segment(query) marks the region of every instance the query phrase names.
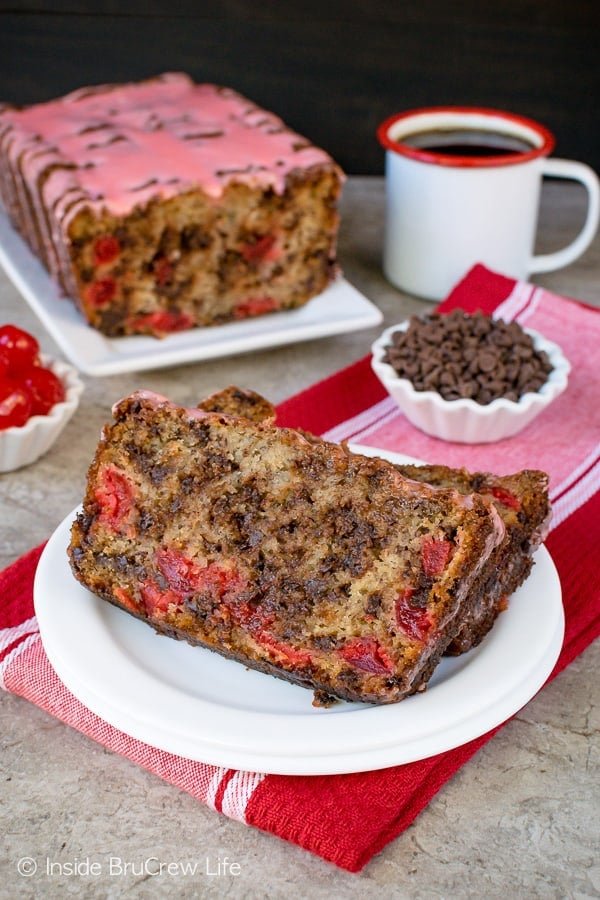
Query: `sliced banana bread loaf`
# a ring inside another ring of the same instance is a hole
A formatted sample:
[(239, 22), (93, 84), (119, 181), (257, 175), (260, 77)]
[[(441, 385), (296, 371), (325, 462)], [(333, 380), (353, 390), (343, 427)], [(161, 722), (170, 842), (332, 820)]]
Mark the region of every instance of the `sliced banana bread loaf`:
[(184, 408), (150, 392), (138, 392), (116, 404), (113, 424), (107, 425), (89, 472), (83, 507), (73, 526), (69, 553), (74, 574), (88, 589), (152, 625), (160, 632), (207, 647), (250, 666), (312, 688), (317, 694), (373, 703), (392, 703), (423, 687), (443, 653), (459, 631), (471, 604), (471, 589), (491, 553), (503, 538), (504, 528), (494, 506), (481, 498), (408, 480), (386, 461), (351, 454), (338, 445), (309, 439), (297, 431), (218, 412)]
[(290, 129), (280, 119), (229, 88), (195, 83), (183, 73), (167, 73), (138, 83), (103, 85), (80, 89), (64, 97), (24, 108), (0, 104), (0, 197), (10, 218), (56, 281), (76, 303), (88, 323), (108, 336), (147, 334), (161, 336), (196, 326), (208, 326), (299, 306), (324, 290), (338, 271), (336, 262), (337, 204), (344, 175), (329, 155)]

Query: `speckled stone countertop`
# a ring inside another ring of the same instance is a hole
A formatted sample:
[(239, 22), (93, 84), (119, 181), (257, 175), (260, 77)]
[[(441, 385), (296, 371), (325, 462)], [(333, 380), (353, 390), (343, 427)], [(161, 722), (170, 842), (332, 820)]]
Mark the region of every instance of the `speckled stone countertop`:
[[(591, 898), (600, 896), (598, 689), (600, 682), (600, 648), (596, 642), (547, 687), (450, 780), (408, 830), (373, 859), (359, 875), (351, 875), (294, 846), (219, 815), (125, 759), (112, 754), (25, 701), (0, 692), (1, 802), (0, 898), (100, 897), (373, 898)], [(86, 469), (113, 401), (141, 386), (186, 403), (231, 383), (253, 388), (278, 402), (365, 355), (379, 330), (431, 305), (399, 293), (384, 280), (381, 269), (384, 187), (383, 178), (350, 178), (343, 199), (340, 256), (346, 278), (381, 308), (386, 322), (379, 328), (236, 357), (153, 372), (86, 380), (81, 406), (50, 453), (27, 469), (0, 477), (0, 566), (4, 566), (47, 537), (80, 500)], [(544, 189), (538, 250), (547, 252), (567, 243), (582, 223), (582, 196), (569, 184), (551, 183)], [(549, 289), (600, 306), (600, 237), (583, 257), (569, 268), (533, 279)], [(0, 321), (12, 321), (35, 333), (47, 353), (59, 352), (43, 327), (6, 278), (0, 274)], [(177, 863), (201, 859), (203, 871), (192, 878), (176, 866), (160, 875), (135, 874), (148, 858)], [(99, 875), (71, 874), (66, 863), (89, 859), (100, 861)], [(19, 875), (17, 865), (22, 856), (36, 860), (39, 872), (29, 879)], [(113, 856), (129, 864), (127, 872), (110, 872), (107, 862)], [(234, 866), (215, 872), (226, 857)]]

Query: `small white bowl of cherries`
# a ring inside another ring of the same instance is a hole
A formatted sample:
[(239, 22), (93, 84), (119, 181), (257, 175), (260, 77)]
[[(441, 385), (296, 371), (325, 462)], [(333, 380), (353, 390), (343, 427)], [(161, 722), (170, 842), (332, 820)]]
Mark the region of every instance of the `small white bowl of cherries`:
[(77, 408), (84, 387), (74, 368), (60, 360), (41, 353), (39, 343), (33, 335), (12, 324), (0, 325), (0, 473), (7, 472), (29, 465), (42, 456), (54, 443)]

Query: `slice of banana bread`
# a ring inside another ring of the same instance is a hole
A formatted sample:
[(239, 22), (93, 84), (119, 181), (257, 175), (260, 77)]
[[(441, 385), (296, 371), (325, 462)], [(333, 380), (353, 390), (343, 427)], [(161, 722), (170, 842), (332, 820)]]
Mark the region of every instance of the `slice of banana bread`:
[(89, 473), (83, 508), (73, 525), (69, 554), (74, 574), (89, 590), (151, 624), (157, 631), (207, 647), (244, 664), (312, 688), (317, 694), (378, 704), (394, 702), (423, 687), (444, 651), (459, 631), (471, 602), (471, 589), (487, 560), (505, 531), (493, 505), (477, 497), (408, 480), (386, 461), (352, 454), (339, 445), (309, 439), (297, 431), (218, 412), (184, 408), (154, 394), (139, 391), (114, 406), (114, 423), (106, 426)]
[[(499, 613), (507, 607), (508, 599), (527, 578), (533, 565), (533, 555), (547, 535), (551, 518), (551, 509), (548, 492), (549, 475), (539, 470), (525, 470), (502, 476), (486, 472), (469, 473), (465, 468), (453, 468), (439, 464), (427, 465), (396, 465), (397, 470), (406, 477), (437, 487), (456, 490), (463, 494), (477, 493), (493, 502), (505, 526), (505, 538), (495, 549), (482, 569), (471, 590), (471, 604), (462, 613), (463, 622), (459, 631), (445, 650), (448, 655), (458, 655), (478, 645), (492, 627)], [(262, 416), (274, 422), (275, 410), (264, 398), (260, 404), (256, 395), (248, 395), (231, 386), (210, 399), (213, 404), (223, 404), (227, 399), (227, 408), (230, 413), (256, 418)], [(308, 440), (317, 441), (321, 439), (305, 433)]]

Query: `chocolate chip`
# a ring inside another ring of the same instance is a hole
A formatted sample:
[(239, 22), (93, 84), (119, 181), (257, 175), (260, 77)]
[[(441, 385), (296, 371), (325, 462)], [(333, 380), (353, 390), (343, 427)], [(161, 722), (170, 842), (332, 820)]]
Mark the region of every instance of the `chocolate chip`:
[(476, 395), (477, 391), (475, 384), (472, 382), (462, 382), (458, 385), (457, 390), (461, 397), (467, 399), (472, 398)]
[(492, 372), (496, 367), (498, 359), (497, 355), (491, 352), (483, 350), (479, 355), (478, 359), (479, 363), (479, 368), (481, 372)]
[(525, 333), (518, 323), (494, 319), (479, 312), (469, 315), (459, 309), (445, 315), (437, 313), (411, 317), (407, 330), (394, 332), (383, 359), (392, 366), (399, 377), (408, 379), (417, 390), (432, 390), (449, 400), (467, 397), (485, 405), (500, 396), (516, 402), (524, 393), (540, 390), (552, 368), (546, 353), (535, 350), (531, 337)]

